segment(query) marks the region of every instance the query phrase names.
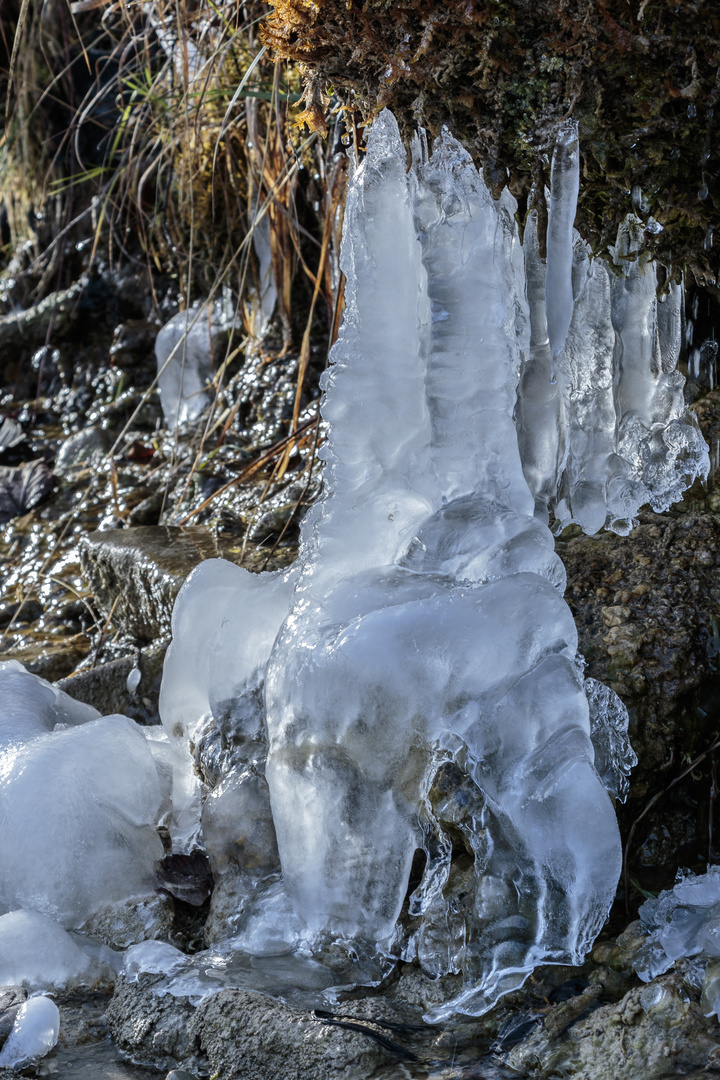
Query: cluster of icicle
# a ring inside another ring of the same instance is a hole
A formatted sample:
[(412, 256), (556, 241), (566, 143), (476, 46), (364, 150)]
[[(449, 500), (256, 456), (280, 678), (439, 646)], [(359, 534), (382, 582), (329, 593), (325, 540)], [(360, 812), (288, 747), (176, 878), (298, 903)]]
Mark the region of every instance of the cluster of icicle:
[(574, 522), (590, 535), (604, 526), (624, 536), (630, 532), (639, 508), (648, 503), (659, 512), (667, 509), (697, 477), (706, 478), (709, 468), (708, 451), (693, 415), (685, 409), (683, 376), (676, 370), (682, 345), (682, 285), (671, 282), (659, 297), (656, 267), (646, 254), (639, 254), (646, 226), (635, 215), (628, 215), (620, 228), (613, 253), (614, 266), (590, 257), (589, 247), (573, 227), (579, 188), (579, 150), (576, 124), (570, 121), (560, 131), (552, 161), (545, 262), (540, 258), (536, 211), (529, 213), (523, 243), (530, 319), (530, 348), (522, 369), (517, 408), (518, 437), (525, 475), (535, 499), (537, 514), (547, 522), (549, 510), (554, 513), (557, 531)]
[[(235, 948), (324, 956), (343, 948), (361, 964), (378, 957), (416, 958), (428, 975), (463, 974), (463, 989), (428, 1017), (482, 1013), (541, 962), (578, 963), (607, 917), (620, 872), (620, 843), (611, 796), (623, 795), (634, 756), (627, 741), (627, 714), (615, 694), (583, 676), (572, 615), (563, 598), (565, 573), (523, 473), (514, 418), (520, 369), (526, 373), (521, 429), (530, 425), (530, 332), (537, 333), (537, 299), (527, 304), (525, 257), (537, 277), (538, 257), (523, 252), (509, 192), (495, 202), (464, 148), (445, 132), (429, 157), (418, 139), (410, 171), (394, 117), (385, 111), (372, 128), (366, 158), (349, 185), (341, 259), (347, 281), (345, 317), (324, 384), (323, 416), (328, 425), (323, 495), (304, 520), (299, 558), (291, 571), (255, 575), (217, 559), (197, 568), (177, 600), (161, 698), (161, 714), (176, 755), (174, 841), (190, 846), (211, 821), (205, 837), (221, 895), (223, 854), (213, 843), (224, 815), (242, 838), (251, 830), (242, 813), (273, 818), (283, 876), (260, 881), (245, 873), (237, 908)], [(220, 783), (201, 794), (188, 750), (218, 738), (231, 765)], [(425, 870), (402, 915), (414, 855), (424, 852)], [(457, 865), (451, 856), (460, 837), (469, 857)], [(574, 214), (567, 197), (554, 193), (554, 206)]]

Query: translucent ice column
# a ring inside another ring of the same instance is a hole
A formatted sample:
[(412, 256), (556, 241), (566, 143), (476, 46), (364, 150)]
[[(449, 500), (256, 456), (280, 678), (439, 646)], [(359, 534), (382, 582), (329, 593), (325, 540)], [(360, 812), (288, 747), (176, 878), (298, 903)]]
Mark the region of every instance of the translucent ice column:
[(172, 317), (159, 331), (155, 344), (158, 384), (163, 412), (167, 425), (174, 430), (196, 419), (212, 398), (208, 386), (211, 378), (215, 360), (224, 355), (223, 345), (227, 343), (227, 333), (231, 322), (222, 302), (211, 304), (196, 304)]

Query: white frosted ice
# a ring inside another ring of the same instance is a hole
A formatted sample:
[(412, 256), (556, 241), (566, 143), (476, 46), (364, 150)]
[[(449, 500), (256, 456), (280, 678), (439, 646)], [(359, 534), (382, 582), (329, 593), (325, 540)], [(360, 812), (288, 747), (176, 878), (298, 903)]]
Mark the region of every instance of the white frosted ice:
[[(176, 843), (200, 836), (200, 791), (186, 749), (213, 722), (256, 772), (262, 769), (267, 736), (266, 775), (283, 876), (255, 894), (235, 943), (261, 955), (294, 949), (321, 955), (332, 942), (358, 961), (415, 954), (429, 975), (462, 972), (465, 989), (430, 1016), (437, 1021), (457, 1011), (479, 1015), (543, 961), (578, 963), (605, 919), (620, 872), (620, 838), (607, 788), (620, 794), (633, 756), (627, 745), (627, 715), (616, 697), (585, 686), (576, 658), (577, 634), (562, 592), (566, 580), (549, 531), (533, 514), (537, 503), (524, 478), (513, 417), (518, 379), (535, 347), (549, 372), (552, 356), (539, 328), (545, 285), (539, 262), (534, 273), (538, 296), (525, 300), (523, 258), (509, 194), (495, 202), (465, 150), (445, 132), (428, 158), (418, 141), (410, 171), (394, 119), (385, 111), (371, 129), (367, 155), (348, 190), (341, 258), (346, 282), (346, 314), (324, 383), (323, 417), (329, 425), (323, 495), (304, 520), (299, 558), (293, 573), (254, 576), (218, 561), (198, 568), (177, 600), (161, 698), (162, 721), (175, 744), (183, 818), (176, 812)], [(461, 833), (473, 868), (460, 902), (453, 875), (452, 838)], [(426, 852), (424, 877), (410, 899), (411, 927), (398, 926), (416, 850)], [(570, 254), (559, 238), (556, 267), (560, 310)], [(458, 800), (437, 795), (448, 769), (459, 777)], [(559, 409), (551, 399), (543, 411), (556, 424)], [(596, 737), (603, 778), (598, 777), (592, 736)], [(208, 845), (228, 843), (221, 828)]]
[(140, 726), (123, 716), (97, 717), (96, 711), (71, 699), (10, 661), (0, 666), (0, 868), (0, 913), (29, 907), (70, 927), (78, 925), (99, 906), (153, 890), (155, 864), (162, 855), (162, 845), (154, 827), (160, 805), (161, 793), (156, 764)]
[(710, 962), (705, 975), (702, 998), (706, 1015), (716, 1014), (720, 1019), (720, 972), (717, 961), (720, 956), (720, 866), (709, 866), (706, 875), (695, 875), (687, 872), (680, 875), (674, 889), (661, 892), (658, 897), (643, 904), (639, 913), (647, 939), (632, 963), (639, 977), (647, 982), (670, 969), (676, 960), (685, 957), (696, 957), (704, 963)]
[(254, 574), (224, 560), (206, 560), (192, 572), (181, 591), (182, 600), (176, 602), (172, 619), (173, 639), (166, 656), (160, 696), (160, 712), (168, 737), (174, 774), (172, 794), (172, 831), (175, 850), (191, 851), (200, 834), (201, 789), (188, 748), (206, 718), (213, 716), (221, 727), (226, 722), (243, 742), (265, 741), (263, 699), (265, 669), (269, 652), (287, 615), (295, 578), (294, 571)]
[(35, 736), (49, 732), (58, 724), (69, 725), (81, 724), (98, 718), (100, 713), (92, 707), (77, 701), (45, 680), (31, 674), (17, 661), (0, 661), (0, 754), (24, 743)]
[(224, 357), (229, 322), (224, 304), (219, 301), (213, 304), (196, 304), (172, 317), (159, 331), (155, 344), (155, 351), (161, 404), (167, 425), (174, 430), (196, 419), (211, 399), (209, 384), (213, 371)]
[(101, 969), (88, 954), (81, 949), (67, 932), (53, 919), (32, 910), (20, 910), (0, 916), (0, 985), (19, 985), (31, 990), (53, 988), (66, 988), (71, 985), (92, 985), (101, 977)]
[(55, 1046), (58, 1040), (60, 1025), (60, 1016), (58, 1008), (52, 1000), (44, 995), (29, 999), (22, 1005), (15, 1019), (14, 1026), (0, 1052), (0, 1068), (19, 1069), (44, 1056)]

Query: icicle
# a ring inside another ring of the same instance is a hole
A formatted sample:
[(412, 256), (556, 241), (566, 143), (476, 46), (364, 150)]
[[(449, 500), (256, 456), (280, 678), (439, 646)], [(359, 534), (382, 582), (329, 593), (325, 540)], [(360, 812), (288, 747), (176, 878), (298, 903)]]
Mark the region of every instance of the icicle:
[[(419, 242), (416, 237), (406, 174), (405, 153), (394, 117), (385, 111), (373, 126), (369, 137), (367, 155), (354, 180), (347, 199), (341, 265), (346, 277), (344, 320), (322, 388), (327, 392), (322, 414), (335, 432), (322, 452), (326, 459), (323, 502), (311, 510), (302, 533), (308, 539), (320, 515), (323, 519), (322, 548), (310, 560), (318, 573), (342, 576), (345, 558), (354, 560), (358, 546), (363, 548), (367, 567), (389, 562), (409, 539), (416, 524), (432, 506), (432, 488), (428, 479), (430, 424), (424, 389), (424, 365), (420, 356), (418, 313), (422, 302)], [(361, 568), (353, 561), (353, 572)]]
[(515, 332), (515, 295), (504, 273), (507, 255), (494, 201), (467, 152), (446, 130), (436, 143), (431, 160), (419, 173), (416, 226), (422, 241), (423, 265), (427, 276), (430, 305), (429, 347), (426, 379), (427, 403), (432, 423), (432, 459), (440, 493), (446, 501), (481, 490), (498, 498), (503, 504), (526, 514), (531, 507), (519, 460), (516, 433), (511, 419), (520, 357)]
[(517, 435), (525, 478), (535, 501), (535, 514), (544, 524), (548, 522), (549, 508), (554, 506), (560, 472), (565, 453), (565, 405), (562, 386), (554, 376), (553, 361), (548, 337), (545, 294), (546, 280), (545, 268), (539, 254), (536, 211), (531, 211), (526, 222), (524, 241), (525, 268), (530, 318), (530, 340), (529, 355), (522, 369), (516, 408)]
[(575, 246), (574, 275), (577, 282), (577, 297), (562, 362), (562, 378), (567, 403), (568, 445), (564, 479), (555, 513), (561, 527), (575, 521), (588, 534), (596, 533), (605, 523), (607, 514), (605, 491), (609, 458), (615, 448), (615, 413), (613, 393), (613, 363), (614, 333), (610, 316), (610, 275), (603, 261), (590, 260), (585, 244), (577, 237)]
[(547, 325), (551, 353), (554, 362), (563, 348), (573, 313), (572, 272), (573, 227), (579, 189), (579, 149), (577, 124), (570, 119), (562, 125), (557, 136), (552, 160), (550, 198), (548, 210), (546, 286)]

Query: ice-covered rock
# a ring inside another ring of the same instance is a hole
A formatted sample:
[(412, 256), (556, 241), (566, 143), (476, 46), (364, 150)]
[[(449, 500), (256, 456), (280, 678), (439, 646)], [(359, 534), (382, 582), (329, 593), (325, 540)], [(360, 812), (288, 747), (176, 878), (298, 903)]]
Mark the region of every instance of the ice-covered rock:
[(141, 728), (125, 716), (98, 717), (96, 710), (72, 699), (43, 680), (28, 673), (17, 663), (7, 662), (0, 666), (0, 822), (0, 914), (28, 907), (70, 927), (77, 926), (100, 906), (151, 891), (155, 883), (154, 866), (162, 854), (162, 845), (154, 827), (161, 804), (161, 788), (155, 759)]
[(187, 956), (178, 949), (166, 942), (150, 940), (142, 942), (128, 948), (124, 956), (123, 971), (127, 982), (136, 982), (142, 974), (161, 974), (169, 976), (175, 974), (184, 968), (188, 962)]
[[(418, 141), (410, 171), (394, 119), (384, 112), (371, 130), (367, 155), (348, 190), (342, 254), (346, 283), (346, 313), (324, 385), (323, 415), (329, 426), (323, 495), (304, 520), (299, 559), (292, 573), (253, 575), (217, 561), (197, 570), (177, 600), (161, 698), (161, 716), (177, 752), (175, 842), (181, 847), (201, 834), (200, 794), (187, 749), (210, 719), (231, 738), (251, 772), (265, 769), (283, 879), (258, 884), (235, 945), (253, 951), (343, 952), (361, 964), (395, 955), (416, 956), (432, 976), (462, 973), (465, 988), (430, 1017), (481, 1013), (543, 961), (577, 963), (589, 947), (612, 902), (620, 867), (619, 835), (608, 791), (619, 792), (633, 757), (627, 746), (627, 715), (614, 694), (593, 692), (592, 723), (571, 614), (562, 597), (564, 572), (524, 476), (513, 417), (518, 379), (535, 347), (551, 375), (552, 351), (537, 335), (546, 281), (539, 265), (529, 309), (525, 294), (525, 268), (510, 195), (495, 201), (463, 148), (445, 132), (429, 158)], [(554, 333), (560, 343), (567, 330), (568, 207), (558, 195)], [(452, 848), (460, 835), (469, 859), (467, 887), (459, 900), (451, 876)], [(411, 924), (398, 925), (416, 850), (425, 852), (425, 873), (409, 901)], [(448, 769), (455, 770), (465, 800), (437, 795)], [(565, 416), (551, 399), (543, 414)], [(602, 780), (594, 765), (596, 737)]]
[(223, 338), (227, 345), (227, 336), (231, 321), (223, 303), (219, 301), (212, 304), (196, 304), (172, 317), (159, 331), (155, 344), (158, 384), (163, 412), (167, 425), (174, 430), (196, 419), (212, 398), (208, 385), (212, 377), (213, 370), (224, 356)]
[(60, 1025), (60, 1016), (58, 1008), (52, 1000), (44, 995), (28, 999), (21, 1007), (15, 1019), (13, 1028), (0, 1052), (0, 1068), (19, 1069), (44, 1056), (55, 1046), (58, 1040)]
[[(711, 865), (705, 875), (680, 874), (674, 889), (661, 892), (657, 898), (646, 901), (639, 912), (643, 927), (648, 935), (647, 941), (637, 954), (633, 965), (642, 981), (648, 981), (669, 970), (680, 957), (720, 958), (720, 867)], [(720, 1010), (720, 986), (717, 1005)]]

